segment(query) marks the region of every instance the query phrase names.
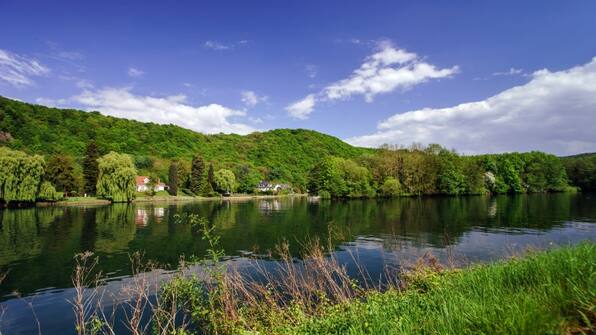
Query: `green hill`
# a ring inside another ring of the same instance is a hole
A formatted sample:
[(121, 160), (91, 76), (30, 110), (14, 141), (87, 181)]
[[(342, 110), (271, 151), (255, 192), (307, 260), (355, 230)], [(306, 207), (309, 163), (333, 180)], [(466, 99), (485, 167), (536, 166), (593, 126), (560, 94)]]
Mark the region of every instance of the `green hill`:
[(198, 153), (202, 155), (206, 161), (211, 161), (219, 167), (227, 167), (237, 170), (245, 166), (255, 170), (264, 178), (286, 180), (298, 185), (305, 185), (306, 174), (319, 159), (327, 155), (332, 155), (347, 158), (353, 158), (371, 150), (352, 146), (337, 138), (314, 131), (301, 129), (280, 129), (264, 132), (256, 132), (245, 136), (230, 134), (206, 135), (173, 125), (161, 125), (105, 116), (97, 112), (86, 112), (77, 110), (52, 108), (21, 102), (0, 97), (0, 143), (5, 146), (30, 153), (49, 155), (55, 153), (62, 153), (70, 155), (80, 162), (88, 142), (94, 139), (102, 152), (116, 151), (133, 155), (138, 161), (147, 160), (151, 161), (151, 166), (160, 176), (165, 177), (167, 169), (167, 162), (172, 159), (181, 159), (190, 160), (193, 155)]

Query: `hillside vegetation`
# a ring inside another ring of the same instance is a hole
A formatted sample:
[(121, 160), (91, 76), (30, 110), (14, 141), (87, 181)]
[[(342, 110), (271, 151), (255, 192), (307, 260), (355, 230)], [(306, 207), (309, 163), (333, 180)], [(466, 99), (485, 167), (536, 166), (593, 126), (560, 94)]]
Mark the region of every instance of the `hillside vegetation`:
[(330, 155), (346, 158), (353, 158), (372, 150), (353, 147), (337, 138), (313, 131), (301, 129), (280, 129), (264, 132), (257, 132), (244, 136), (229, 134), (206, 135), (176, 126), (147, 123), (101, 115), (97, 112), (85, 112), (77, 110), (52, 108), (20, 102), (0, 97), (0, 140), (5, 146), (32, 154), (50, 155), (58, 153), (73, 156), (80, 162), (85, 153), (87, 145), (93, 138), (102, 154), (112, 151), (133, 155), (136, 162), (148, 161), (147, 166), (140, 164), (141, 170), (145, 167), (154, 169), (164, 180), (167, 174), (167, 161), (177, 158), (189, 160), (196, 154), (200, 154), (205, 161), (212, 161), (219, 166), (235, 169), (243, 165), (259, 170), (262, 176), (273, 179), (286, 180), (296, 184), (306, 184), (305, 177), (308, 171), (323, 157)]
[(588, 190), (592, 191), (596, 190), (596, 153), (587, 153), (573, 156), (563, 157), (562, 160), (565, 167), (571, 183), (579, 187), (583, 190)]
[[(130, 155), (132, 164), (129, 175), (149, 175), (153, 183), (168, 182), (172, 194), (178, 194), (178, 190), (185, 194), (209, 196), (219, 194), (258, 192), (257, 186), (261, 180), (289, 183), (294, 191), (311, 193), (334, 198), (386, 197), (437, 194), (455, 195), (497, 193), (496, 194), (570, 191), (568, 181), (588, 189), (592, 188), (595, 163), (590, 155), (565, 159), (565, 167), (562, 159), (550, 154), (539, 152), (462, 156), (437, 144), (369, 149), (354, 147), (334, 137), (303, 129), (282, 129), (253, 133), (245, 136), (226, 134), (205, 135), (173, 125), (161, 125), (105, 116), (95, 112), (52, 108), (20, 102), (0, 97), (0, 144), (13, 150), (18, 150), (30, 155), (43, 155), (47, 164), (43, 175), (38, 182), (49, 181), (57, 191), (73, 194), (95, 194), (98, 172), (96, 165), (97, 158), (111, 152)], [(18, 190), (19, 183), (6, 183), (6, 190)], [(6, 171), (14, 163), (6, 153)], [(127, 179), (116, 184), (123, 185), (135, 182)], [(127, 156), (118, 156), (126, 164)], [(7, 173), (6, 178), (10, 179), (14, 173)]]

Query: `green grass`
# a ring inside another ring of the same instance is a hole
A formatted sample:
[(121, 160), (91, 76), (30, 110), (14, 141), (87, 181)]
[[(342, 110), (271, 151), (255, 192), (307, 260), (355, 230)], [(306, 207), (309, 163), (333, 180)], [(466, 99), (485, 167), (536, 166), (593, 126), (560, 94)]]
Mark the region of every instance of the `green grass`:
[(283, 320), (264, 332), (279, 334), (556, 334), (590, 332), (596, 325), (596, 244), (586, 243), (575, 247), (566, 247), (550, 251), (535, 253), (520, 259), (513, 259), (492, 264), (475, 266), (468, 269), (440, 273), (432, 272), (415, 273), (411, 277), (411, 286), (400, 292), (395, 289), (383, 293), (371, 292), (362, 300), (329, 307), (317, 316), (292, 315), (292, 324)]

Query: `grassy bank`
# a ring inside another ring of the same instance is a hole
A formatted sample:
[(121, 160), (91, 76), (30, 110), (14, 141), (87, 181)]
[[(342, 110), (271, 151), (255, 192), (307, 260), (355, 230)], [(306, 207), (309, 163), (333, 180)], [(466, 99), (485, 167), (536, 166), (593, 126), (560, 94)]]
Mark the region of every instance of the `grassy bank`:
[[(143, 266), (138, 254), (131, 258), (135, 275), (121, 290), (127, 298), (122, 304), (128, 318), (120, 321), (135, 333), (174, 334), (403, 334), (593, 334), (596, 329), (596, 244), (590, 242), (547, 251), (535, 251), (519, 257), (488, 264), (459, 269), (445, 269), (431, 257), (422, 258), (413, 268), (397, 273), (386, 272), (388, 285), (381, 289), (371, 280), (356, 281), (347, 274), (344, 266), (315, 242), (298, 261), (290, 255), (287, 244), (280, 245), (277, 251), (277, 268), (265, 267), (256, 259), (252, 264), (259, 281), (253, 280), (228, 263), (220, 261), (223, 254), (218, 247), (218, 239), (205, 219), (190, 221), (205, 233), (203, 238), (209, 245), (208, 260), (201, 262), (203, 271), (197, 272), (183, 262), (178, 271), (156, 276), (155, 268)], [(97, 297), (103, 297), (101, 281), (90, 275), (98, 260), (86, 254), (78, 255), (73, 280), (77, 294), (73, 304), (77, 322), (77, 329), (95, 329), (94, 334), (114, 334), (114, 320), (86, 306)], [(89, 293), (84, 288), (90, 286), (99, 287)], [(140, 316), (149, 311), (144, 322)]]
[[(214, 197), (190, 196), (183, 195), (175, 196), (164, 194), (158, 194), (154, 196), (149, 196), (141, 193), (131, 202), (136, 203), (157, 203), (180, 202), (207, 201), (211, 201), (215, 200), (219, 201), (223, 200), (228, 201), (242, 201), (254, 199), (271, 199), (293, 197), (303, 197), (308, 195), (306, 194), (274, 195), (264, 195), (236, 194), (225, 197), (220, 196)], [(92, 205), (106, 205), (111, 204), (111, 201), (95, 197), (69, 197), (64, 200), (53, 202), (36, 202), (35, 205), (40, 207), (55, 206), (75, 206), (79, 205), (83, 206)]]
[(538, 334), (591, 333), (596, 325), (596, 246), (592, 243), (586, 243), (579, 246), (563, 248), (529, 255), (521, 259), (513, 259), (492, 264), (475, 266), (469, 269), (440, 272), (427, 269), (419, 269), (406, 276), (406, 287), (400, 290), (395, 288), (383, 293), (370, 292), (362, 299), (325, 308), (320, 314), (308, 316), (299, 312), (289, 318), (281, 318), (278, 324), (271, 325), (269, 329), (264, 329), (264, 333), (287, 334)]

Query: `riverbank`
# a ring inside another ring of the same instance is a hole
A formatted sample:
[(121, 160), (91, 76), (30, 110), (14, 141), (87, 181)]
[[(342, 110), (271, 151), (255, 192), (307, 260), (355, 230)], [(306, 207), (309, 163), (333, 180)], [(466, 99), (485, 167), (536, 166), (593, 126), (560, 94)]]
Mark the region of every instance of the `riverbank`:
[[(212, 197), (192, 196), (172, 196), (168, 195), (144, 196), (139, 196), (131, 202), (134, 203), (166, 203), (185, 202), (208, 201), (242, 201), (260, 199), (273, 199), (280, 198), (303, 197), (309, 196), (305, 194), (273, 195), (260, 195), (240, 194), (238, 195)], [(65, 200), (54, 202), (38, 202), (34, 204), (39, 207), (58, 206), (70, 206), (107, 205), (111, 204), (111, 201), (95, 197), (70, 197)]]
[(391, 289), (383, 293), (370, 292), (362, 299), (327, 307), (316, 315), (304, 315), (300, 312), (292, 313), (264, 329), (262, 333), (277, 334), (507, 334), (559, 334), (592, 333), (596, 328), (596, 244), (585, 243), (578, 246), (534, 253), (520, 259), (516, 258), (487, 265), (478, 265), (462, 270), (438, 271), (429, 267), (419, 268), (406, 275), (405, 287)]
[[(485, 265), (476, 265), (462, 269), (444, 269), (431, 258), (400, 274), (400, 280), (385, 290), (374, 287), (368, 287), (343, 276), (340, 264), (324, 260), (320, 254), (307, 260), (314, 265), (312, 277), (306, 282), (290, 267), (283, 271), (286, 275), (280, 282), (268, 283), (263, 286), (247, 283), (224, 274), (218, 287), (221, 292), (210, 298), (211, 306), (188, 310), (189, 314), (208, 313), (206, 319), (194, 321), (210, 323), (205, 330), (225, 334), (490, 334), (569, 334), (592, 333), (596, 330), (596, 243), (586, 242), (576, 246), (538, 252)], [(187, 279), (185, 284), (174, 282), (177, 289), (193, 287)], [(310, 277), (308, 264), (305, 270)]]

